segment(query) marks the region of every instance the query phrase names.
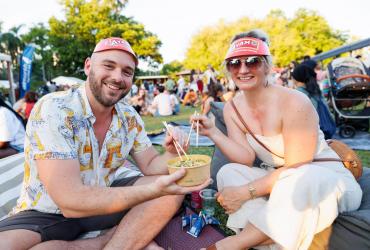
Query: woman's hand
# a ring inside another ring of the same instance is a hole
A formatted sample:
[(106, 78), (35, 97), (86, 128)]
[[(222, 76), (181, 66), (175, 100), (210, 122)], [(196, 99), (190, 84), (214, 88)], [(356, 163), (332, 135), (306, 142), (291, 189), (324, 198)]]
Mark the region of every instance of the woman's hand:
[(231, 214), (239, 210), (242, 205), (243, 204), (250, 199), (248, 191), (248, 188), (244, 185), (245, 186), (226, 187), (222, 190), (217, 193), (216, 196), (217, 200), (224, 209), (227, 214)]
[[(168, 125), (168, 127), (170, 131), (166, 131), (166, 136), (164, 140), (163, 146), (165, 150), (166, 151), (173, 154), (177, 154), (177, 152), (174, 144), (174, 140), (176, 140), (179, 144), (183, 148), (185, 152), (187, 152), (189, 145), (186, 145), (186, 136), (185, 132), (178, 128), (170, 125)], [(182, 152), (179, 148), (179, 152), (182, 153)]]
[(190, 118), (190, 123), (193, 123), (193, 128), (196, 132), (197, 130), (197, 123), (199, 120), (199, 134), (210, 137), (215, 133), (218, 131), (213, 121), (204, 115), (192, 115)]

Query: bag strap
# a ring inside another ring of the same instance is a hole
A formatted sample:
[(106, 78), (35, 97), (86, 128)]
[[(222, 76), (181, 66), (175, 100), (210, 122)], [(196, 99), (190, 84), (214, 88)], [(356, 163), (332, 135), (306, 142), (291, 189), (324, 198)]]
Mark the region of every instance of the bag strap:
[(263, 143), (258, 139), (250, 129), (246, 123), (245, 122), (235, 105), (235, 104), (232, 99), (231, 102), (231, 104), (239, 119), (242, 123), (247, 131), (254, 139), (257, 143), (258, 143), (265, 149), (272, 154), (282, 159), (284, 159), (284, 157), (280, 156), (273, 152)]
[(340, 159), (332, 158), (316, 158), (318, 159), (313, 159), (312, 163), (313, 162), (329, 162), (331, 161), (340, 162), (344, 163), (342, 162), (346, 162), (348, 161), (344, 161)]
[[(345, 162), (349, 162), (351, 161), (346, 161), (341, 159), (333, 158), (319, 158), (312, 160), (315, 162), (322, 162), (333, 161), (345, 163)], [(327, 140), (326, 141), (330, 148), (330, 144), (332, 143), (332, 140), (329, 139)]]
[[(284, 159), (284, 157), (280, 156), (273, 152), (263, 143), (257, 138), (247, 125), (236, 107), (235, 103), (231, 99), (231, 104), (240, 121), (241, 121), (244, 126), (249, 134), (253, 137), (255, 141), (259, 143), (262, 147), (272, 154), (282, 159)], [(332, 158), (320, 158), (316, 159), (313, 159), (312, 163), (313, 162), (326, 162), (331, 161), (340, 162), (344, 162), (340, 159)], [(327, 143), (330, 144), (330, 142)]]

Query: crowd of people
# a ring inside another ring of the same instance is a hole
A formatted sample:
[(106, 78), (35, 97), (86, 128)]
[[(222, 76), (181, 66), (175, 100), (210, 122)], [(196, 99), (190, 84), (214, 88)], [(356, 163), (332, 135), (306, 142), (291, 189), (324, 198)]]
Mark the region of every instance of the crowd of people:
[[(0, 93), (0, 159), (24, 151), (25, 130), (27, 122), (31, 114), (32, 109), (37, 102), (39, 98), (47, 94), (59, 91), (67, 90), (70, 88), (66, 86), (59, 87), (53, 82), (51, 81), (46, 84), (41, 86), (35, 91), (27, 91), (22, 98), (20, 98), (12, 105), (5, 96)], [(19, 91), (16, 91), (16, 95), (19, 96)]]
[(226, 102), (234, 96), (238, 89), (232, 81), (228, 81), (227, 78), (218, 76), (218, 72), (214, 70), (212, 66), (209, 65), (207, 70), (202, 73), (198, 70), (192, 70), (187, 80), (182, 74), (178, 78), (176, 82), (172, 77), (162, 84), (155, 84), (145, 81), (140, 85), (135, 85), (135, 90), (130, 92), (130, 94), (124, 100), (134, 107), (139, 114), (143, 115), (162, 116), (166, 116), (179, 114), (181, 104), (182, 106), (201, 107), (201, 114), (208, 114), (210, 110), (210, 103), (213, 101)]
[[(315, 158), (339, 158), (326, 142), (324, 134), (319, 128), (319, 121), (314, 102), (322, 100), (314, 65), (309, 59), (298, 65), (292, 64), (289, 71), (288, 87), (280, 86), (271, 74), (272, 60), (267, 35), (259, 29), (235, 35), (225, 56), (226, 78), (222, 78), (210, 64), (204, 73), (193, 70), (188, 81), (181, 77), (176, 81), (169, 79), (164, 85), (154, 86), (149, 83), (133, 87), (134, 73), (139, 60), (127, 41), (120, 38), (107, 38), (97, 44), (90, 58), (86, 59), (84, 69), (87, 78), (85, 84), (57, 94), (51, 93), (38, 101), (30, 94), (18, 108), (19, 114), (2, 100), (0, 108), (0, 119), (12, 121), (11, 125), (1, 126), (13, 130), (0, 136), (1, 144), (25, 153), (25, 174), (20, 197), (10, 215), (0, 222), (0, 241), (6, 249), (103, 249), (161, 249), (153, 240), (178, 210), (185, 194), (208, 187), (211, 179), (198, 186), (182, 187), (175, 183), (187, 173), (183, 168), (172, 174), (168, 174), (166, 161), (177, 156), (175, 140), (187, 151), (186, 134), (173, 126), (166, 134), (163, 154), (159, 154), (152, 145), (145, 131), (144, 123), (140, 115), (168, 116), (178, 113), (180, 105), (202, 106), (202, 114), (191, 116), (191, 122), (199, 122), (199, 133), (209, 137), (232, 163), (222, 167), (217, 176), (218, 191), (217, 200), (229, 215), (227, 226), (237, 233), (216, 243), (212, 249), (246, 249), (263, 245), (275, 245), (287, 249), (308, 249), (314, 235), (329, 226), (341, 212), (356, 210), (360, 205), (362, 192), (351, 173), (338, 162), (314, 162)], [(218, 130), (209, 114), (212, 101), (227, 101), (224, 108), (224, 117), (227, 128), (227, 136)], [(92, 239), (77, 240), (84, 232), (108, 229), (105, 234)], [(127, 168), (123, 164), (130, 154), (140, 171)], [(252, 166), (256, 156), (267, 164), (263, 168)], [(23, 147), (16, 136), (26, 134)], [(24, 131), (24, 119), (28, 119), (28, 128)], [(294, 85), (300, 91), (292, 90)]]

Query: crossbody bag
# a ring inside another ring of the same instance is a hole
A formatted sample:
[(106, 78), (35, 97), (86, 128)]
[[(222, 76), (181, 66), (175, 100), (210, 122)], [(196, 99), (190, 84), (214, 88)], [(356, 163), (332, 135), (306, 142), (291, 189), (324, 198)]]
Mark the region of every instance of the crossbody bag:
[[(361, 177), (362, 173), (362, 164), (360, 159), (356, 153), (349, 146), (342, 142), (338, 140), (333, 139), (325, 140), (331, 148), (336, 152), (340, 159), (334, 158), (316, 158), (311, 162), (340, 162), (348, 169), (349, 169), (357, 181)], [(272, 154), (282, 159), (285, 158), (273, 152), (262, 142), (257, 138), (248, 126), (242, 117), (235, 105), (233, 100), (231, 100), (231, 104), (237, 116), (247, 131), (259, 145), (260, 145), (266, 150)]]

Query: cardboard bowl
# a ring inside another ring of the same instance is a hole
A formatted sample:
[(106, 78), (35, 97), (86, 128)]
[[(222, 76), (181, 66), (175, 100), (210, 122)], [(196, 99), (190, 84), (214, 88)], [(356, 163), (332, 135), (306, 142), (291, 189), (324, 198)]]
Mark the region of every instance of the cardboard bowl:
[[(210, 178), (210, 169), (211, 159), (209, 156), (205, 155), (188, 155), (191, 161), (192, 160), (200, 160), (204, 161), (204, 164), (199, 164), (199, 166), (188, 167), (184, 167), (186, 168), (186, 172), (185, 176), (176, 182), (178, 185), (183, 186), (195, 186), (201, 184), (205, 181)], [(176, 165), (181, 161), (180, 157), (177, 157), (172, 159), (168, 160), (167, 164), (170, 175), (171, 174), (179, 170), (181, 168), (177, 166)], [(185, 160), (187, 158), (184, 156), (181, 157)]]

